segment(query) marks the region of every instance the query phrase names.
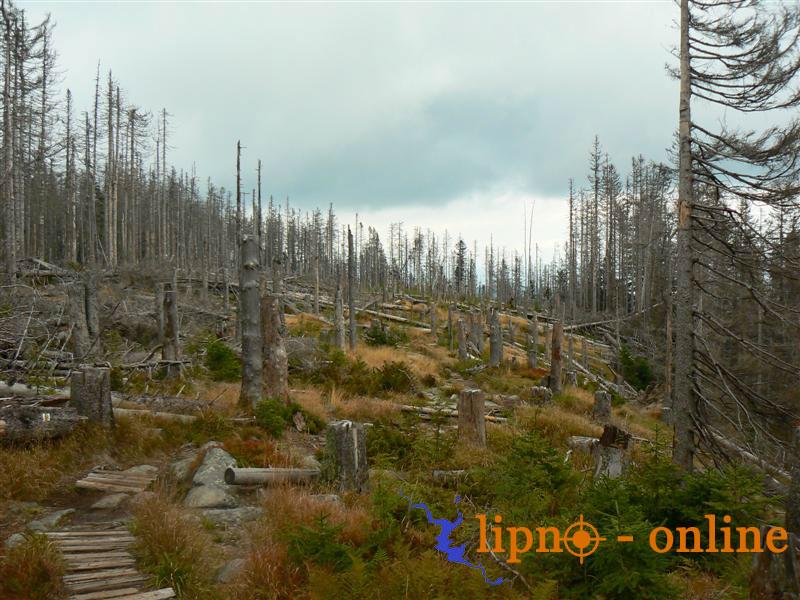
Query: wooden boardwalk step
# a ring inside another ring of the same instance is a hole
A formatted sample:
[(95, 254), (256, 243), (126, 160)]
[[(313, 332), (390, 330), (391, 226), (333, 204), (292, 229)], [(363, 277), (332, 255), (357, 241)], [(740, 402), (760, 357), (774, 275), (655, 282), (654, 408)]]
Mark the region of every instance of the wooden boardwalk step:
[(157, 477), (157, 473), (132, 473), (121, 471), (91, 470), (84, 478), (77, 481), (76, 486), (80, 488), (101, 490), (115, 492), (129, 492), (134, 493), (144, 491)]
[[(176, 593), (170, 588), (151, 590), (148, 584), (150, 578), (137, 570), (135, 559), (127, 549), (137, 540), (127, 529), (119, 527), (119, 523), (108, 523), (106, 529), (101, 529), (103, 523), (92, 529), (77, 529), (45, 532), (49, 539), (57, 546), (64, 556), (66, 567), (63, 581), (71, 599), (76, 600), (158, 600), (174, 598)], [(143, 485), (148, 485), (152, 479), (148, 479)]]

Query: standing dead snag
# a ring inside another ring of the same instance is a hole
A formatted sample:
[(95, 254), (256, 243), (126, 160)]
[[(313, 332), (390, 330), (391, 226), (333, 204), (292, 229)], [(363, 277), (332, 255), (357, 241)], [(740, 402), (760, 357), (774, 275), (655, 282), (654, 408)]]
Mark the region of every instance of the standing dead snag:
[(611, 418), (611, 397), (609, 393), (605, 391), (599, 390), (594, 393), (594, 403), (592, 413), (592, 419), (601, 424), (610, 424)]
[(330, 423), (327, 430), (325, 456), (323, 460), (321, 469), (324, 479), (331, 481), (336, 481), (340, 492), (351, 491), (362, 492), (368, 490), (369, 476), (366, 449), (366, 430), (364, 425), (346, 420), (341, 420)]
[(70, 342), (71, 349), (77, 360), (80, 361), (84, 360), (89, 351), (90, 345), (88, 329), (85, 310), (85, 286), (81, 283), (72, 283), (67, 286), (68, 303), (67, 304), (67, 311), (71, 329)]
[(248, 410), (254, 407), (260, 401), (262, 392), (262, 355), (261, 324), (259, 250), (257, 243), (253, 238), (247, 236), (241, 241), (240, 294), (242, 345), (242, 383), (239, 403), (241, 407)]
[(271, 398), (287, 401), (289, 397), (288, 380), (288, 357), (283, 339), (280, 316), (280, 302), (275, 296), (264, 296), (261, 301), (262, 353), (262, 381), (264, 395)]
[(551, 363), (549, 387), (552, 391), (554, 396), (559, 394), (561, 390), (562, 353), (561, 352), (563, 332), (563, 327), (561, 321), (557, 321), (553, 324), (552, 331), (552, 346)]
[(466, 333), (466, 327), (463, 319), (459, 319), (457, 324), (458, 330), (458, 353), (459, 359), (464, 360), (468, 358), (467, 338)]
[(85, 294), (85, 309), (86, 321), (88, 333), (91, 343), (90, 353), (99, 351), (100, 335), (99, 314), (97, 304), (97, 283), (98, 285), (97, 273), (92, 269), (87, 272), (84, 280)]
[(460, 392), (458, 403), (458, 435), (460, 440), (481, 446), (485, 446), (486, 442), (485, 419), (484, 407), (485, 405), (485, 395), (480, 389), (467, 389)]
[(539, 337), (538, 322), (538, 314), (534, 312), (529, 326), (530, 330), (530, 335), (528, 339), (528, 348), (527, 353), (528, 367), (535, 370), (538, 366), (538, 341)]
[(502, 330), (499, 318), (499, 311), (494, 310), (491, 317), (490, 326), (490, 356), (489, 367), (498, 367), (502, 364), (503, 356), (503, 341)]
[(91, 421), (107, 427), (114, 424), (111, 398), (110, 379), (110, 369), (106, 368), (84, 367), (81, 371), (72, 373), (70, 386), (70, 401), (80, 415), (85, 416)]
[(180, 360), (179, 343), (179, 324), (177, 298), (177, 286), (174, 283), (170, 284), (165, 284), (163, 299), (163, 310), (165, 323), (164, 332), (164, 338), (162, 348), (162, 359), (169, 362), (167, 370), (169, 376), (176, 376), (180, 371), (178, 361)]
[(336, 293), (335, 291), (334, 308), (335, 314), (334, 318), (335, 336), (335, 344), (338, 349), (343, 351), (345, 348), (345, 330), (343, 310), (343, 302), (341, 290), (341, 286), (337, 282)]
[(437, 334), (437, 322), (436, 303), (432, 301), (429, 306), (430, 313), (431, 333), (432, 337), (436, 340), (438, 339)]
[(355, 297), (355, 260), (352, 233), (348, 225), (348, 267), (347, 288), (349, 308), (349, 346), (350, 350), (354, 350), (356, 346), (356, 320)]
[(447, 326), (448, 330), (448, 347), (451, 352), (454, 350), (454, 342), (455, 340), (453, 324), (453, 308), (452, 304), (448, 304), (448, 322)]

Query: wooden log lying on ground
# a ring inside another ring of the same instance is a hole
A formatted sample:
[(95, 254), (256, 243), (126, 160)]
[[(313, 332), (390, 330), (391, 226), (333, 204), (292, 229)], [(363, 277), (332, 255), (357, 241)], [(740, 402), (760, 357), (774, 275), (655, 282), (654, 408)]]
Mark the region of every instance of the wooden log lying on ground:
[(320, 475), (320, 471), (316, 469), (284, 468), (240, 468), (230, 467), (226, 469), (224, 476), (225, 483), (231, 485), (268, 485), (286, 483), (307, 483), (316, 480)]
[(52, 439), (62, 437), (68, 434), (79, 424), (88, 421), (86, 417), (79, 415), (73, 407), (47, 407), (23, 405), (21, 406), (7, 406), (0, 408), (0, 441), (7, 442), (30, 441), (38, 439)]

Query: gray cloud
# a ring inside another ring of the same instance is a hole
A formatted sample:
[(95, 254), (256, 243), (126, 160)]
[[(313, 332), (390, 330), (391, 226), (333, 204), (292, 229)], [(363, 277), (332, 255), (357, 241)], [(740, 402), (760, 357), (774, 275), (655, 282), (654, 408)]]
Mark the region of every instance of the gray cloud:
[(329, 204), (355, 210), (373, 210), (406, 203), (434, 204), (502, 188), (539, 196), (564, 195), (569, 176), (583, 184), (590, 145), (595, 133), (623, 171), (634, 153), (664, 160), (677, 112), (676, 85), (663, 73), (675, 36), (673, 3), (582, 3), (478, 5), (388, 4), (108, 4), (22, 3), (32, 15), (50, 11), (57, 23), (56, 42), (66, 81), (85, 108), (89, 104), (97, 59), (112, 69), (132, 102), (155, 111), (164, 106), (172, 113), (171, 160), (184, 169), (196, 162), (198, 173), (229, 187), (233, 184), (235, 140), (244, 143), (245, 189), (253, 187), (256, 158), (264, 161), (265, 191), (307, 207)]

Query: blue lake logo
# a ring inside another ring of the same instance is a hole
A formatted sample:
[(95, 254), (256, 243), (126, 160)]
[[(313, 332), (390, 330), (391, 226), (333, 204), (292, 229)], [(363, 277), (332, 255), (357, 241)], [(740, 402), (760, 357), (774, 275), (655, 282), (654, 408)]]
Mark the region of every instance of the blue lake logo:
[[(451, 538), (453, 531), (463, 523), (463, 514), (459, 511), (456, 519), (452, 521), (442, 518), (435, 518), (425, 503), (415, 502), (400, 490), (400, 495), (407, 500), (411, 509), (423, 509), (430, 524), (438, 526), (440, 530), (436, 537), (436, 544), (435, 549), (444, 553), (448, 561), (457, 564), (461, 564), (473, 569), (480, 570), (487, 584), (495, 586), (505, 582), (502, 577), (493, 580), (488, 577), (484, 566), (479, 563), (475, 564), (466, 557), (466, 543), (456, 546)], [(458, 504), (461, 496), (455, 496), (454, 504)]]

